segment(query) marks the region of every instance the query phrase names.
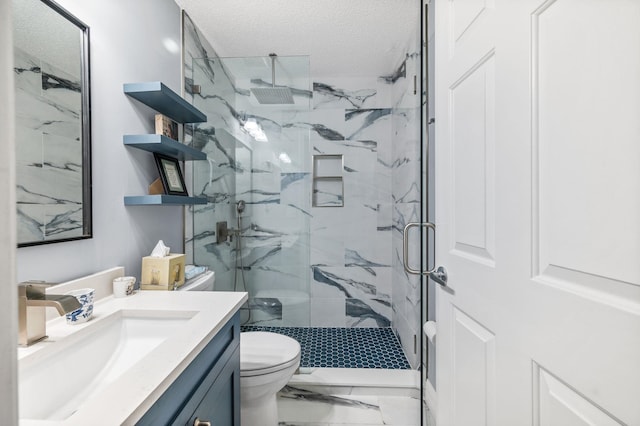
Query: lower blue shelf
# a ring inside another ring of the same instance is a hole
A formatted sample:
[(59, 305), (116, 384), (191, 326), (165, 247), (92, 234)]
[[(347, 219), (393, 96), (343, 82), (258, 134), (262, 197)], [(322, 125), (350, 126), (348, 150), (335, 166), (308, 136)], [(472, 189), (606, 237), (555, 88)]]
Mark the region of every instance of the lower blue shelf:
[(170, 195), (161, 195), (126, 196), (124, 198), (124, 204), (128, 206), (131, 205), (184, 205), (207, 204), (207, 198)]

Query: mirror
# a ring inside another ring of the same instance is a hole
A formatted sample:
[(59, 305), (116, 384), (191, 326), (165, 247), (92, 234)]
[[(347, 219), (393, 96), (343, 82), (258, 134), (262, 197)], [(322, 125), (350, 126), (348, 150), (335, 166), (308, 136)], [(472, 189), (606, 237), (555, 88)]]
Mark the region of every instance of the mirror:
[(16, 183), (18, 248), (28, 246), (88, 238), (92, 237), (91, 210), (91, 184), (89, 64), (89, 28), (57, 4), (48, 0), (13, 0), (15, 105), (16, 111)]

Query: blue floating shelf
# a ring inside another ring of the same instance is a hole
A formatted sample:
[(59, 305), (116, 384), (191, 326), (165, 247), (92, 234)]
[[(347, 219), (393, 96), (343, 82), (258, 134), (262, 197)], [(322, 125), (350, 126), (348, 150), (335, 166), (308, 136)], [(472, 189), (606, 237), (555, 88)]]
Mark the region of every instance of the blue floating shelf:
[(181, 161), (202, 160), (206, 160), (208, 156), (204, 153), (165, 136), (154, 134), (145, 134), (141, 135), (123, 135), (123, 141), (124, 145), (150, 152), (163, 154), (177, 159)]
[(176, 93), (160, 82), (146, 82), (144, 83), (130, 83), (124, 84), (124, 93), (129, 96), (141, 102), (155, 110), (180, 123), (191, 123), (206, 122), (208, 117)]
[(170, 195), (165, 195), (160, 194), (160, 195), (129, 196), (124, 196), (124, 205), (184, 205), (207, 204), (207, 198)]

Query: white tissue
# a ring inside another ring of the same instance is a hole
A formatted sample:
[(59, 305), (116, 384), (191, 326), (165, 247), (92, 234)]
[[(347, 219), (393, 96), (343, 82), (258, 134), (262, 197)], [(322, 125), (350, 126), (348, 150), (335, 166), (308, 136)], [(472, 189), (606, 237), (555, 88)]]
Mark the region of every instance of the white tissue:
[(169, 255), (170, 249), (169, 247), (165, 246), (165, 245), (162, 240), (159, 240), (158, 242), (152, 251), (150, 255), (151, 257), (160, 258), (164, 257)]

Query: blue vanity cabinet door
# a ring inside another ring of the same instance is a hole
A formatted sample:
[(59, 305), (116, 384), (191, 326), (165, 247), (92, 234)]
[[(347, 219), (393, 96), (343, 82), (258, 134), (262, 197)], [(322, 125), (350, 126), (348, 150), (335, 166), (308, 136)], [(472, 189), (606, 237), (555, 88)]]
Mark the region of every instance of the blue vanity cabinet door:
[(239, 399), (240, 379), (239, 347), (236, 352), (228, 362), (215, 380), (214, 384), (209, 388), (202, 400), (196, 409), (192, 412), (188, 409), (177, 418), (175, 424), (184, 425), (196, 425), (196, 419), (203, 422), (209, 422), (213, 426), (240, 426), (240, 403)]
[[(210, 420), (214, 425), (239, 426), (240, 398), (239, 378), (240, 374), (240, 358), (239, 354), (240, 328), (239, 313), (236, 313), (176, 379), (136, 424), (140, 426), (181, 425), (193, 425), (197, 415), (200, 420)], [(217, 417), (224, 423), (217, 422)]]

